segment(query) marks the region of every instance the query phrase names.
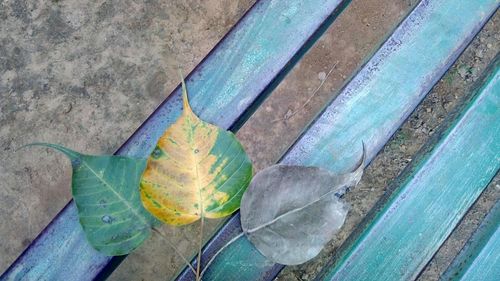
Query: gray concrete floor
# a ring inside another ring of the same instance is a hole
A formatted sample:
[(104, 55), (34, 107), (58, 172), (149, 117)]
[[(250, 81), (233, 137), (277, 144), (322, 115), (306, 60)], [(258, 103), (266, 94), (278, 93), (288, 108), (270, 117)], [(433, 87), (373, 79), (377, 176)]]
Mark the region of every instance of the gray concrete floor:
[[(44, 141), (62, 144), (86, 153), (113, 153), (178, 83), (177, 66), (181, 66), (185, 74), (190, 71), (242, 15), (255, 0), (126, 1), (77, 1), (73, 0), (43, 1), (0, 0), (0, 238), (0, 271), (4, 270), (69, 200), (70, 166), (64, 157), (46, 149), (28, 149), (16, 152), (18, 146), (35, 141)], [(275, 162), (328, 100), (334, 97), (337, 90), (417, 1), (405, 0), (353, 0), (350, 6), (289, 75), (240, 131), (238, 135), (259, 170)], [(360, 186), (346, 197), (352, 208), (345, 228), (317, 259), (300, 266), (287, 268), (277, 279), (284, 280), (310, 280), (383, 193), (387, 183), (401, 171), (444, 118), (455, 107), (487, 64), (498, 51), (498, 14), (450, 71), (368, 168)], [(112, 276), (110, 280), (166, 280), (183, 264), (160, 238), (154, 236), (139, 249), (128, 257)], [(452, 258), (493, 202), (499, 198), (499, 184), (494, 181), (462, 224), (436, 256), (421, 276), (421, 280), (434, 280)], [(177, 229), (164, 228), (185, 255), (191, 255), (196, 247), (197, 225)], [(306, 104), (313, 90), (333, 65), (335, 69), (320, 91)], [(209, 227), (213, 230), (218, 222), (214, 220)]]

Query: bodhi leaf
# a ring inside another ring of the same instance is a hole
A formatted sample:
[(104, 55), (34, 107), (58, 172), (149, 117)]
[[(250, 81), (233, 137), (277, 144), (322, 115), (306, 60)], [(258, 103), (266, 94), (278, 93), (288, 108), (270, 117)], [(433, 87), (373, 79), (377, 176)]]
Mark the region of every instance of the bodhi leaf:
[(142, 201), (146, 209), (163, 222), (173, 225), (185, 225), (196, 221), (202, 217), (211, 218), (219, 218), (227, 216), (239, 208), (241, 198), (253, 175), (252, 165), (242, 146), (233, 133), (203, 121), (194, 114), (188, 102), (186, 87), (183, 80), (183, 112), (176, 122), (170, 126), (159, 140), (156, 147), (148, 159), (147, 166), (141, 180), (140, 188)]
[(260, 252), (269, 259), (277, 263), (288, 265), (294, 265), (303, 263), (315, 257), (340, 228), (344, 223), (348, 210), (347, 206), (337, 197), (336, 193), (347, 187), (356, 185), (360, 180), (363, 170), (363, 162), (353, 172), (341, 175), (336, 175), (322, 168), (297, 166), (275, 165), (263, 170), (256, 175), (242, 198), (240, 214), (243, 231), (247, 237)]
[(108, 256), (126, 255), (143, 243), (151, 235), (151, 227), (160, 223), (145, 210), (140, 201), (138, 189), (140, 177), (145, 167), (146, 159), (136, 159), (123, 156), (107, 155), (99, 156), (85, 155), (55, 144), (36, 143), (30, 145), (40, 145), (55, 149), (65, 154), (71, 161), (73, 170), (72, 179), (72, 194), (78, 210), (79, 219), (88, 240), (95, 249)]

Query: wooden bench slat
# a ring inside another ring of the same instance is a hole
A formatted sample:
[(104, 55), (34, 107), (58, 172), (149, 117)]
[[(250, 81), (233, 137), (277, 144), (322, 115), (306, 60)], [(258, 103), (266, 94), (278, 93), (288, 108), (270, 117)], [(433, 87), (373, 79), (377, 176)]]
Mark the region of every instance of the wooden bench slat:
[(481, 224), (468, 241), (464, 247), (453, 261), (445, 272), (439, 279), (443, 281), (474, 280), (493, 281), (498, 279), (500, 275), (500, 201), (497, 202), (484, 219)]
[[(360, 157), (362, 140), (366, 144), (368, 161), (373, 158), (466, 47), (496, 9), (495, 0), (484, 0), (466, 3), (460, 0), (425, 0), (420, 3), (402, 23), (354, 78), (345, 86), (339, 95), (314, 122), (282, 159), (281, 163), (320, 166), (338, 172), (345, 171), (353, 167)], [(230, 246), (212, 263), (205, 276), (207, 280), (216, 280), (220, 276), (230, 280), (269, 280), (281, 270), (282, 266), (270, 263), (243, 237)], [(207, 261), (226, 243), (241, 232), (239, 216), (235, 214), (205, 246), (202, 260)], [(193, 274), (185, 268), (177, 280), (192, 280)]]
[[(350, 0), (312, 0), (308, 1), (294, 0), (287, 1), (269, 0), (261, 0), (256, 3), (193, 71), (186, 80), (190, 93), (191, 106), (203, 119), (228, 129), (237, 130), (259, 104), (277, 85), (298, 60), (311, 46), (348, 4)], [(105, 277), (119, 264), (123, 257), (112, 258), (104, 256), (93, 249), (86, 240), (79, 224), (75, 204), (71, 201), (43, 231), (35, 240), (1, 276), (0, 280), (37, 280), (41, 279), (54, 280), (90, 280), (96, 277)], [(148, 155), (163, 132), (180, 114), (182, 102), (179, 88), (177, 88), (123, 145), (115, 154), (143, 157)]]
[(411, 163), (391, 185), (387, 194), (376, 206), (343, 247), (334, 265), (325, 270), (317, 280), (414, 280), (439, 248), (498, 171), (500, 167), (500, 121), (500, 61), (498, 56), (482, 84), (475, 91), (472, 98), (466, 102), (456, 118), (449, 118), (417, 155)]

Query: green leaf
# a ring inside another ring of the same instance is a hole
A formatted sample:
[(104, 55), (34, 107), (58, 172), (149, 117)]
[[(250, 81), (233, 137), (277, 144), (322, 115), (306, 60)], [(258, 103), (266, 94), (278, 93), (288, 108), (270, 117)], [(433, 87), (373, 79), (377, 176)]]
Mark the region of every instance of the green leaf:
[(147, 166), (141, 181), (141, 198), (146, 209), (163, 222), (174, 225), (182, 225), (194, 222), (202, 217), (211, 218), (219, 218), (229, 215), (239, 208), (241, 198), (251, 180), (253, 173), (252, 165), (242, 146), (233, 134), (216, 126), (203, 121), (194, 114), (188, 102), (186, 89), (183, 82), (183, 91), (184, 109), (182, 114), (176, 122), (166, 130), (148, 160)]
[(99, 156), (85, 155), (55, 144), (39, 143), (32, 144), (49, 147), (64, 153), (71, 161), (73, 169), (72, 182), (72, 194), (78, 210), (80, 222), (88, 240), (95, 249), (106, 255), (113, 256), (128, 254), (143, 243), (151, 234), (151, 227), (159, 222), (145, 210), (141, 203), (138, 189), (140, 178), (146, 163), (146, 159), (138, 159), (122, 156), (107, 155)]

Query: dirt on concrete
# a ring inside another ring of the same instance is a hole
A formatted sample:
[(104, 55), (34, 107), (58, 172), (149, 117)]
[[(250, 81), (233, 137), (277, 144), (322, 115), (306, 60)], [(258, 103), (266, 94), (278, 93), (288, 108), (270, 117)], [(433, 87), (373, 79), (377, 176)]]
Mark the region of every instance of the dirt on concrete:
[[(178, 83), (177, 66), (182, 66), (183, 72), (188, 73), (243, 14), (254, 0), (127, 1), (34, 1), (0, 0), (0, 238), (0, 262), (0, 271), (6, 268), (67, 202), (70, 197), (70, 164), (64, 157), (46, 149), (27, 149), (15, 153), (16, 148), (33, 141), (44, 141), (62, 144), (86, 153), (113, 153)], [(414, 0), (353, 0), (351, 4), (237, 134), (258, 170), (275, 163), (326, 103), (333, 98), (344, 83), (418, 1)], [(300, 266), (286, 268), (277, 279), (282, 280), (311, 280), (382, 194), (386, 186), (404, 167), (450, 111), (457, 106), (498, 49), (498, 14), (439, 84), (369, 166), (361, 184), (345, 198), (352, 207), (347, 222), (340, 233), (315, 260)], [(111, 276), (110, 280), (168, 280), (183, 264), (164, 241), (155, 235), (140, 248), (129, 256)], [(452, 259), (453, 253), (471, 230), (498, 195), (498, 184), (492, 184), (475, 206), (477, 215), (470, 215), (471, 226), (453, 242), (447, 242), (421, 276), (422, 280), (434, 280)], [(184, 255), (191, 256), (197, 247), (198, 228), (197, 224), (188, 227), (163, 229)], [(324, 80), (324, 86), (312, 97), (313, 90)], [(212, 221), (209, 229), (214, 230), (220, 221)], [(325, 76), (334, 65), (332, 75)]]

